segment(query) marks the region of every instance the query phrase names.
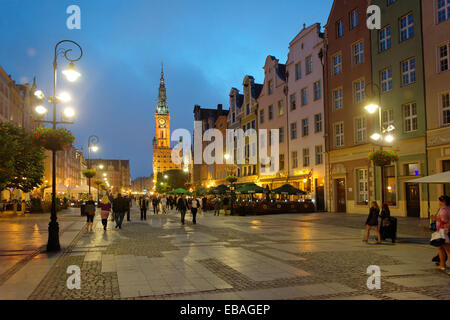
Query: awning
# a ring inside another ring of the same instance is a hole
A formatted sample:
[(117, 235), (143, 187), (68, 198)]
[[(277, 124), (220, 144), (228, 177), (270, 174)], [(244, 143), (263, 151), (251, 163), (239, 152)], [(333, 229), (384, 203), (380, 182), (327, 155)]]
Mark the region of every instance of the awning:
[[(56, 187), (56, 192), (59, 193), (66, 193), (68, 191), (67, 187), (63, 184), (57, 184)], [(45, 187), (44, 193), (49, 192), (51, 193), (52, 191), (52, 187), (47, 187), (46, 189)]]
[(409, 183), (417, 183), (436, 184), (450, 184), (450, 171), (446, 171), (448, 172), (445, 172), (420, 178), (408, 181), (406, 182)]

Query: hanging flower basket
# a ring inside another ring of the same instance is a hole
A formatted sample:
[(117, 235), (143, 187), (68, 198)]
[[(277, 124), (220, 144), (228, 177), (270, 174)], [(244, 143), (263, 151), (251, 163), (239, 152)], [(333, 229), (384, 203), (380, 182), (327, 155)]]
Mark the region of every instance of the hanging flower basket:
[(44, 148), (48, 150), (56, 151), (60, 151), (65, 150), (70, 148), (75, 139), (72, 133), (66, 129), (61, 128), (57, 129), (48, 128), (44, 127), (39, 127), (32, 132), (32, 137), (34, 141), (34, 144)]
[(97, 172), (95, 169), (84, 169), (83, 171), (83, 175), (87, 178), (92, 178), (96, 176)]
[(384, 151), (379, 150), (381, 151), (376, 151), (368, 153), (368, 160), (373, 161), (375, 166), (385, 166), (390, 165), (392, 161), (398, 161), (399, 157), (397, 153), (393, 151)]

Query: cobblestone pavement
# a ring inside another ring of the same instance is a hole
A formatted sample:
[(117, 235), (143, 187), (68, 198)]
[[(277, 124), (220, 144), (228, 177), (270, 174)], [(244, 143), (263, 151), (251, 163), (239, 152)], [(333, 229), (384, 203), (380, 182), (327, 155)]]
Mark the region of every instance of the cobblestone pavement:
[[(216, 300), (269, 299), (337, 299), (342, 300), (361, 299), (382, 300), (403, 299), (450, 299), (450, 276), (436, 270), (431, 258), (436, 255), (436, 249), (428, 245), (429, 232), (425, 231), (426, 221), (399, 217), (399, 239), (395, 245), (388, 242), (377, 246), (372, 238), (369, 244), (362, 243), (365, 216), (319, 213), (248, 217), (215, 217), (210, 213), (200, 214), (197, 226), (189, 222), (184, 226), (180, 225), (178, 215), (174, 212), (164, 215), (148, 215), (147, 221), (140, 221), (137, 210), (133, 208), (131, 222), (126, 222), (120, 231), (110, 221), (107, 231), (103, 231), (100, 219), (96, 216), (94, 233), (80, 231), (84, 222), (76, 213), (68, 213), (60, 219), (63, 232), (62, 253), (51, 256), (40, 251), (45, 233), (35, 239), (31, 234), (33, 224), (24, 218), (18, 222), (0, 219), (0, 238), (14, 240), (18, 235), (8, 237), (4, 235), (13, 223), (23, 226), (23, 232), (29, 230), (23, 241), (11, 247), (5, 241), (1, 245), (2, 250), (25, 250), (29, 250), (26, 257), (12, 262), (13, 266), (0, 271), (0, 298), (43, 299), (174, 299), (193, 300), (212, 299)], [(69, 290), (66, 285), (68, 266), (77, 265), (81, 270), (81, 290)], [(381, 290), (367, 289), (367, 267), (374, 265), (381, 267)]]

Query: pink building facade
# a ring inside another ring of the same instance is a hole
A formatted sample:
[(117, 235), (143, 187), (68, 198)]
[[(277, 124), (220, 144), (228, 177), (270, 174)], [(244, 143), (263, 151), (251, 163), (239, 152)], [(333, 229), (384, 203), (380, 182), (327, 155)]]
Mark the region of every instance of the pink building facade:
[(305, 28), (290, 42), (288, 59), (286, 64), (288, 75), (288, 109), (287, 116), (289, 140), (288, 152), (289, 156), (289, 171), (290, 183), (296, 187), (308, 192), (315, 203), (318, 211), (326, 210), (325, 196), (326, 192), (325, 165), (325, 141), (324, 110), (323, 67), (320, 55), (323, 53), (324, 39), (320, 24), (317, 23)]

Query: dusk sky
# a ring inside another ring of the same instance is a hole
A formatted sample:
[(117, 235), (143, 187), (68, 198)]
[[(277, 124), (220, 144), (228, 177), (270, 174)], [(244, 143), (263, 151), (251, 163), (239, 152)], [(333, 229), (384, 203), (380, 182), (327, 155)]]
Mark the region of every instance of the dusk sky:
[[(18, 83), (31, 82), (36, 75), (38, 87), (50, 96), (52, 85), (52, 63), (54, 46), (59, 40), (68, 39), (76, 41), (83, 47), (84, 56), (75, 66), (84, 74), (77, 83), (67, 83), (60, 77), (57, 90), (71, 92), (73, 100), (71, 104), (77, 111), (76, 124), (67, 127), (77, 136), (77, 147), (83, 146), (86, 151), (88, 136), (94, 134), (100, 137), (99, 152), (95, 157), (131, 160), (131, 178), (149, 175), (152, 171), (152, 141), (154, 134), (154, 113), (157, 100), (160, 72), (160, 62), (164, 60), (169, 108), (171, 115), (171, 130), (178, 128), (193, 129), (193, 105), (198, 104), (204, 107), (216, 107), (220, 102), (228, 110), (230, 88), (235, 87), (242, 90), (242, 81), (246, 74), (253, 75), (257, 83), (263, 83), (263, 66), (267, 55), (275, 55), (282, 64), (286, 62), (289, 43), (301, 29), (304, 22), (308, 25), (317, 22), (325, 25), (333, 0), (291, 0), (271, 1), (261, 0), (193, 1), (117, 0), (0, 0), (0, 64)], [(81, 7), (81, 30), (69, 30), (66, 26), (66, 8), (73, 3)], [(66, 60), (59, 58), (60, 67), (67, 66)]]

